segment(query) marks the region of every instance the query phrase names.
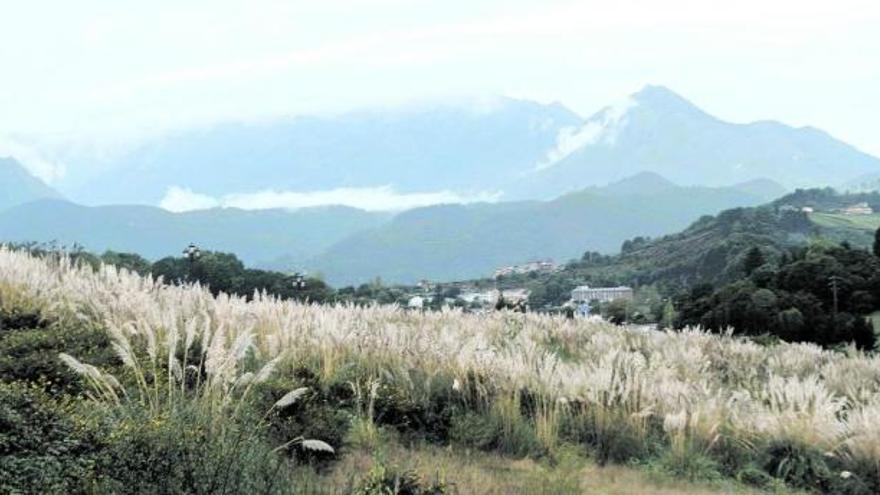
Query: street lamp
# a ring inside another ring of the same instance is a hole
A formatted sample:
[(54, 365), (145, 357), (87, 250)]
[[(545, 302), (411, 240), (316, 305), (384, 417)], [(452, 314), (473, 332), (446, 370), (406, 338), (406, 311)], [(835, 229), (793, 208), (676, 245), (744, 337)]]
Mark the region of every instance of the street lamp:
[(193, 262), (199, 259), (201, 255), (201, 252), (197, 245), (191, 243), (188, 247), (184, 249), (183, 253), (186, 258), (191, 262)]
[(189, 278), (189, 275), (192, 274), (195, 262), (201, 257), (201, 252), (199, 247), (192, 243), (183, 250), (183, 254), (185, 258), (189, 261), (190, 268), (186, 278)]
[(302, 290), (306, 288), (306, 281), (303, 275), (299, 273), (294, 273), (293, 278), (292, 285), (295, 290)]

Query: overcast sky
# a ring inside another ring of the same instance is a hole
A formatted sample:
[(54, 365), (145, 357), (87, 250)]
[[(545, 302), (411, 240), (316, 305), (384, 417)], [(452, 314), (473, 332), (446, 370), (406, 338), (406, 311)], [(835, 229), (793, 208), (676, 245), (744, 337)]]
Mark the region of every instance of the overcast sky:
[(254, 119), (302, 113), (326, 113), (426, 99), (496, 94), (563, 103), (584, 116), (650, 83), (666, 85), (718, 117), (737, 122), (771, 118), (795, 125), (814, 125), (875, 155), (880, 155), (880, 0), (665, 0), (568, 1), (452, 0), (425, 2), (414, 0), (285, 1), (227, 0), (78, 1), (0, 0), (0, 151), (16, 147), (20, 136), (55, 142), (110, 144), (160, 133), (167, 130), (229, 120)]

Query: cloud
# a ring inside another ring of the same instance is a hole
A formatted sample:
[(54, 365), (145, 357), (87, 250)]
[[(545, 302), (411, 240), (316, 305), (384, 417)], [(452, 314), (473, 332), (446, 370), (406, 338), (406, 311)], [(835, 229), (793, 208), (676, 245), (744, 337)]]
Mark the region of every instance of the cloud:
[(581, 127), (567, 127), (560, 129), (557, 137), (556, 146), (547, 152), (545, 159), (537, 164), (534, 170), (542, 170), (552, 166), (566, 158), (575, 152), (585, 147), (601, 143), (611, 146), (615, 144), (617, 137), (626, 125), (627, 121), (626, 116), (628, 111), (638, 103), (633, 99), (629, 98), (622, 103), (607, 107), (596, 116), (588, 121)]
[(408, 193), (398, 193), (390, 186), (358, 188), (339, 188), (330, 190), (301, 192), (267, 190), (251, 193), (241, 193), (225, 195), (219, 198), (194, 192), (189, 189), (175, 186), (168, 189), (159, 206), (170, 211), (178, 212), (219, 207), (227, 207), (251, 210), (278, 208), (292, 209), (332, 205), (348, 206), (369, 211), (399, 211), (419, 207), (440, 204), (462, 204), (478, 202), (494, 202), (500, 200), (501, 192), (482, 192), (474, 194), (461, 194), (447, 190), (434, 192)]
[(177, 212), (208, 209), (220, 206), (220, 202), (216, 199), (210, 196), (196, 193), (187, 188), (172, 186), (167, 191), (160, 203), (160, 207), (169, 211)]
[(33, 175), (47, 183), (51, 183), (59, 179), (64, 176), (65, 169), (63, 165), (52, 161), (46, 158), (37, 150), (7, 137), (0, 136), (0, 157), (11, 157), (20, 163)]

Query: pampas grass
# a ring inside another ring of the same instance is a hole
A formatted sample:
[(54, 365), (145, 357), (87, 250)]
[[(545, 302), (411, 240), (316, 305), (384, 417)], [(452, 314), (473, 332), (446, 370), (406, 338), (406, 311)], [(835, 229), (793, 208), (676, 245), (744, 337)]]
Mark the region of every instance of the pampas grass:
[[(79, 318), (107, 328), (117, 352), (134, 377), (140, 391), (132, 398), (157, 411), (189, 394), (218, 417), (235, 414), (242, 397), (271, 371), (246, 372), (243, 361), (249, 357), (268, 364), (281, 359), (315, 368), (322, 385), (337, 379), (346, 367), (355, 367), (363, 377), (381, 377), (381, 382), (417, 402), (430, 394), (432, 380), (454, 383), (463, 402), (496, 412), (511, 435), (522, 414), (521, 390), (536, 398), (533, 412), (541, 442), (550, 449), (557, 443), (560, 418), (581, 418), (599, 437), (624, 428), (629, 436), (646, 439), (656, 424), (668, 443), (680, 451), (710, 452), (720, 441), (753, 445), (775, 441), (814, 446), (848, 461), (880, 466), (880, 358), (857, 351), (832, 352), (811, 344), (781, 344), (766, 348), (728, 335), (713, 335), (694, 328), (678, 332), (647, 332), (587, 321), (567, 321), (556, 316), (499, 312), (477, 316), (452, 309), (433, 312), (409, 312), (395, 306), (320, 306), (284, 301), (259, 292), (251, 301), (223, 294), (215, 297), (199, 285), (169, 285), (110, 266), (82, 267), (63, 257), (42, 259), (0, 247), (0, 302), (16, 298), (54, 318)], [(108, 405), (125, 400), (118, 386), (101, 372), (64, 357), (93, 383), (94, 398)], [(361, 417), (372, 422), (370, 406), (381, 391), (375, 379), (352, 383), (363, 407)], [(410, 370), (418, 370), (431, 380), (412, 380)]]

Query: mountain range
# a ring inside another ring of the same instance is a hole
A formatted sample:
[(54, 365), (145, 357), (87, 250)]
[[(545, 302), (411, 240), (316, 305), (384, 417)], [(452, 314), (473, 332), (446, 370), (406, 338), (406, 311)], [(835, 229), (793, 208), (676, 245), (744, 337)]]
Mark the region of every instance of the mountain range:
[(880, 172), (880, 159), (861, 152), (820, 130), (810, 127), (794, 128), (775, 121), (761, 121), (745, 124), (729, 123), (713, 117), (677, 94), (661, 86), (647, 86), (623, 104), (605, 108), (588, 119), (582, 127), (569, 135), (568, 140), (577, 144), (564, 147), (564, 153), (555, 154), (552, 161), (528, 176), (514, 192), (519, 195), (557, 194), (566, 190), (582, 187), (583, 178), (599, 183), (617, 180), (642, 170), (650, 170), (680, 184), (723, 185), (757, 179), (771, 179), (789, 188), (836, 185), (844, 178), (854, 178), (863, 174)]
[(588, 249), (608, 253), (616, 252), (624, 240), (637, 236), (656, 236), (684, 228), (696, 218), (738, 206), (752, 206), (766, 202), (784, 193), (781, 185), (768, 194), (755, 194), (753, 183), (721, 188), (679, 186), (653, 173), (642, 173), (605, 187), (595, 187), (564, 195), (551, 201), (521, 201), (492, 204), (442, 205), (414, 209), (400, 214), (384, 225), (347, 237), (307, 263), (321, 272), (331, 284), (349, 284), (362, 282), (378, 276), (389, 282), (412, 283), (422, 279), (441, 281), (457, 280), (485, 276), (500, 266), (550, 258), (560, 262), (579, 257)]
[(613, 253), (623, 240), (638, 235), (659, 235), (684, 227), (694, 218), (731, 207), (758, 204), (784, 193), (783, 187), (764, 181), (723, 188), (681, 187), (653, 173), (642, 173), (604, 187), (592, 187), (548, 201), (532, 200), (462, 205), (452, 204), (417, 208), (394, 215), (339, 206), (295, 209), (246, 210), (223, 208), (177, 213), (143, 205), (85, 206), (58, 199), (36, 200), (0, 211), (0, 240), (18, 242), (55, 242), (69, 246), (76, 243), (91, 251), (111, 250), (136, 252), (152, 259), (178, 254), (191, 241), (205, 249), (233, 252), (250, 265), (281, 270), (304, 270), (322, 273), (330, 284), (357, 284), (379, 277), (386, 281), (410, 283), (421, 279), (448, 280), (483, 276), (499, 266), (547, 258), (562, 260), (578, 256), (587, 249)]
[(389, 215), (339, 206), (307, 208), (292, 211), (277, 209), (250, 211), (229, 208), (177, 213), (150, 206), (128, 205), (88, 207), (57, 199), (45, 199), (22, 204), (0, 212), (0, 241), (15, 242), (55, 242), (69, 247), (77, 244), (90, 251), (101, 252), (108, 249), (125, 252), (134, 252), (153, 260), (166, 256), (178, 256), (188, 244), (195, 243), (205, 249), (235, 253), (248, 264), (255, 264), (285, 256), (292, 264), (313, 257), (337, 242), (364, 229), (373, 228), (385, 222)]
[(863, 175), (880, 173), (880, 161), (813, 127), (796, 128), (770, 120), (743, 124), (726, 122), (711, 115), (662, 85), (647, 87), (585, 119), (558, 103), (544, 104), (502, 97), (466, 102), (425, 104), (328, 116), (306, 116), (247, 123), (228, 123), (202, 129), (180, 131), (141, 143), (130, 150), (105, 156), (74, 155), (68, 170), (86, 170), (91, 163), (99, 175), (74, 174), (58, 185), (68, 198), (87, 204), (130, 203), (158, 205), (171, 186), (214, 197), (272, 191), (314, 192), (340, 188), (370, 188), (389, 186), (401, 193), (452, 191), (463, 196), (498, 191), (503, 199), (552, 199), (564, 193), (616, 181), (647, 169), (682, 185), (724, 186), (756, 179), (770, 179), (789, 188), (834, 185)]

